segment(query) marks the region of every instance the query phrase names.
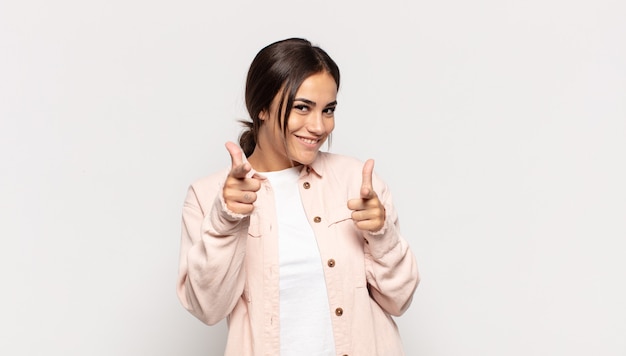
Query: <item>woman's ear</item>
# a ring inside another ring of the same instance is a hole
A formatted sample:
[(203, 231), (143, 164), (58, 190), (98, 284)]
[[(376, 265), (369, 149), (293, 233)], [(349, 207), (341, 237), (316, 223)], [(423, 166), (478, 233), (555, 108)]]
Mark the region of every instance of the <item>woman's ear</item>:
[(268, 111), (266, 108), (259, 113), (258, 117), (261, 121), (265, 121), (269, 119), (269, 116)]

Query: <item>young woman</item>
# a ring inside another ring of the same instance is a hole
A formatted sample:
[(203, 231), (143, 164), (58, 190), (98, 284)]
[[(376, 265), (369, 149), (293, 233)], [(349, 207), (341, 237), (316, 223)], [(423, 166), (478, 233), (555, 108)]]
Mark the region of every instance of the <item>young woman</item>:
[(232, 142), (225, 143), (233, 164), (229, 167), (190, 185), (183, 209), (180, 264), (177, 294), (185, 308), (209, 326), (227, 318), (229, 331), (225, 355), (239, 356), (256, 355), (310, 355), (395, 356), (404, 355), (398, 331), (392, 316), (399, 316), (408, 308), (419, 281), (416, 261), (405, 239), (401, 236), (397, 216), (388, 187), (373, 171), (374, 160), (362, 162), (354, 158), (320, 151), (334, 129), (334, 116), (340, 79), (339, 68), (326, 52), (303, 39), (292, 38), (270, 44), (257, 54), (248, 71), (245, 100), (251, 118), (239, 140), (239, 146)]

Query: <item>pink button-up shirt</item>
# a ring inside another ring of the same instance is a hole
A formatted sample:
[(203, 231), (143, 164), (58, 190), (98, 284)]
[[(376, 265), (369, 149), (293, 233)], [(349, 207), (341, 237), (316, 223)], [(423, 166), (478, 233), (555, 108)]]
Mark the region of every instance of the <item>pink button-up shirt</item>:
[[(408, 308), (419, 281), (417, 264), (406, 240), (401, 236), (397, 216), (388, 187), (374, 172), (373, 179), (374, 189), (386, 210), (385, 227), (374, 233), (360, 231), (353, 222), (346, 201), (360, 196), (363, 163), (353, 158), (320, 151), (316, 160), (301, 171), (298, 183), (304, 208), (318, 243), (328, 293), (335, 346), (337, 355), (364, 356), (397, 356), (404, 355), (399, 334), (392, 316), (399, 316)], [(247, 216), (232, 213), (226, 207), (221, 193), (229, 168), (191, 184), (184, 204), (179, 273), (177, 288), (178, 296), (185, 309), (210, 326), (228, 317), (228, 338), (225, 356), (276, 356), (280, 354), (279, 293), (279, 268), (277, 222), (271, 185), (265, 180), (258, 192), (253, 213)]]

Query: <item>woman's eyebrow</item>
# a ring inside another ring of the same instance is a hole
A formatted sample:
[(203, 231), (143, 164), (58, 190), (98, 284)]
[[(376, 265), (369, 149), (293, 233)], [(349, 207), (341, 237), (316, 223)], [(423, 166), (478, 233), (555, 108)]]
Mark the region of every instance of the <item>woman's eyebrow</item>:
[(294, 101), (300, 101), (312, 106), (315, 106), (316, 104), (315, 102), (308, 99), (302, 98), (295, 98)]
[[(294, 101), (300, 101), (312, 106), (316, 106), (316, 103), (313, 101), (308, 99), (302, 98), (295, 98)], [(327, 104), (325, 107), (335, 106), (337, 105), (337, 101), (336, 100)]]

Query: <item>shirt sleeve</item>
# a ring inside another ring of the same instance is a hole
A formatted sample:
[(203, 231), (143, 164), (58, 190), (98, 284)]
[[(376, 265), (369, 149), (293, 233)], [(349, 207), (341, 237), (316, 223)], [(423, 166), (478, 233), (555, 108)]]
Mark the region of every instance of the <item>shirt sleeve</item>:
[(366, 241), (365, 250), (366, 277), (370, 288), (370, 292), (375, 301), (390, 315), (399, 316), (407, 310), (411, 303), (413, 295), (419, 283), (419, 274), (415, 257), (409, 246), (408, 242), (401, 236), (397, 212), (393, 204), (391, 195), (385, 184), (380, 182), (381, 188), (377, 189), (378, 195), (386, 210), (386, 217), (385, 224), (382, 229), (376, 232), (364, 232), (364, 237)]
[(213, 203), (208, 205), (208, 214), (203, 213), (201, 199), (193, 185), (188, 190), (183, 209), (182, 218), (180, 260), (177, 287), (178, 298), (188, 311), (208, 325), (214, 325), (230, 314), (243, 292), (245, 281), (244, 263), (246, 239), (249, 222), (249, 217), (231, 212), (227, 209), (221, 194), (214, 194)]

